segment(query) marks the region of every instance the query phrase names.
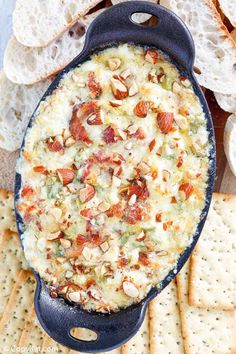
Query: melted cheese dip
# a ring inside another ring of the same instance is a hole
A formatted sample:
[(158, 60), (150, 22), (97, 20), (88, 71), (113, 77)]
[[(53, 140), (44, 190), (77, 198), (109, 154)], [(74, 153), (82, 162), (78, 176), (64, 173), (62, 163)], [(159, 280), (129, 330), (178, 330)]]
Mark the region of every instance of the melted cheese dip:
[(188, 79), (182, 76), (173, 64), (160, 51), (127, 44), (123, 44), (100, 52), (64, 76), (56, 90), (38, 108), (33, 126), (28, 131), (17, 169), (22, 177), (21, 195), (17, 207), (23, 219), (25, 227), (23, 241), (26, 257), (29, 263), (49, 285), (52, 296), (64, 295), (71, 302), (81, 304), (85, 309), (104, 312), (115, 311), (141, 301), (153, 286), (158, 286), (176, 264), (179, 257), (191, 242), (205, 202), (205, 195), (209, 164), (209, 145), (205, 117), (200, 103)]

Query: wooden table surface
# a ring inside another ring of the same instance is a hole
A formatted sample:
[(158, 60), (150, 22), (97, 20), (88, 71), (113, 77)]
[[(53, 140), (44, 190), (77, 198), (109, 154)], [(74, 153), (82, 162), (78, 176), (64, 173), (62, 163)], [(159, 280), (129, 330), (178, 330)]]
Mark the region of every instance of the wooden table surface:
[[(217, 149), (216, 153), (217, 163), (217, 169), (216, 173), (217, 177), (215, 183), (215, 191), (218, 192), (236, 194), (236, 178), (231, 172), (229, 167), (224, 153), (223, 144), (223, 136), (224, 128), (227, 118), (229, 114), (220, 109), (215, 100), (212, 92), (206, 89), (205, 94), (212, 116), (215, 130)], [(15, 0), (0, 0), (0, 22), (1, 26), (0, 41), (0, 68), (2, 67), (2, 63), (4, 51), (8, 40), (12, 33), (11, 15), (15, 5)]]

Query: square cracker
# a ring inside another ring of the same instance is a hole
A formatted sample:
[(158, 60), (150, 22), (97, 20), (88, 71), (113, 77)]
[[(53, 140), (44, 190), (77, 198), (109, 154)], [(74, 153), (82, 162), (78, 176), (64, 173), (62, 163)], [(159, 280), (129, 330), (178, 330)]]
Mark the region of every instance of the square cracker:
[(27, 348), (27, 351), (32, 352), (33, 348), (37, 348), (38, 353), (39, 352), (38, 348), (42, 348), (45, 332), (39, 322), (34, 309), (34, 305), (33, 304), (26, 320), (18, 345), (18, 347), (25, 348)]
[(14, 209), (14, 194), (3, 189), (0, 189), (0, 244), (1, 242), (1, 237), (7, 229), (8, 230), (15, 231), (16, 233), (16, 225)]
[(42, 348), (40, 354), (54, 353), (61, 354), (69, 354), (70, 350), (70, 349), (61, 345), (55, 341), (50, 337), (46, 334), (45, 335), (43, 343)]
[(189, 273), (189, 264), (188, 262), (177, 276), (177, 288), (179, 301), (181, 322), (185, 353), (188, 354), (210, 354), (235, 353), (236, 345), (235, 341), (236, 339), (234, 311), (229, 311), (194, 307), (189, 305), (188, 301)]
[(189, 300), (191, 305), (202, 307), (206, 307), (227, 310), (233, 309), (236, 305), (236, 195), (229, 195), (214, 193), (206, 223), (198, 243), (194, 251), (191, 259), (190, 272), (190, 279)]
[(148, 314), (148, 310), (143, 321), (143, 322), (139, 330), (134, 337), (133, 337), (126, 343), (122, 346), (121, 353), (124, 354), (148, 354), (149, 352), (149, 333)]
[(12, 290), (17, 280), (22, 267), (26, 269), (27, 266), (24, 258), (23, 251), (20, 244), (19, 238), (17, 234), (13, 232), (8, 230), (9, 231), (5, 231), (4, 235), (1, 235), (2, 241), (0, 245), (0, 265), (1, 263), (0, 280), (1, 287), (0, 296), (0, 321), (6, 305)]
[(152, 300), (149, 306), (149, 316), (150, 338), (150, 352), (154, 354), (171, 354), (169, 353), (182, 354), (183, 352), (183, 345), (181, 331), (180, 319), (177, 294), (177, 289), (175, 281), (173, 281), (153, 300)]
[(28, 271), (22, 270), (18, 276), (10, 297), (5, 308), (4, 313), (0, 322), (0, 348), (4, 348), (6, 345), (10, 348), (18, 344), (25, 324), (28, 313), (33, 303), (34, 294), (35, 288), (35, 280), (33, 274)]

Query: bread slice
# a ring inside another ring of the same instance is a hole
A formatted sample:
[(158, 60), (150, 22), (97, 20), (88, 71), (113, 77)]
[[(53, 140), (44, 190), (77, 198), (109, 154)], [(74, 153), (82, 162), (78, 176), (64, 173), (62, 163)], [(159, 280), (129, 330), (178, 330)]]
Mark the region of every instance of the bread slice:
[(224, 131), (224, 150), (231, 170), (235, 177), (236, 175), (236, 113), (231, 115), (230, 115), (227, 120)]
[(26, 46), (33, 47), (41, 47), (46, 46), (68, 29), (82, 16), (88, 13), (88, 11), (98, 4), (102, 0), (68, 0), (64, 1), (52, 0), (49, 1), (45, 0), (36, 0), (32, 1), (26, 0), (17, 0), (15, 9), (13, 13), (13, 31), (15, 36), (19, 42)]
[(219, 0), (219, 4), (222, 11), (229, 20), (234, 27), (236, 27), (236, 1), (234, 0)]
[(93, 20), (101, 11), (100, 10), (92, 14), (82, 18), (70, 29), (65, 32), (61, 37), (46, 47), (42, 48), (32, 48), (26, 47), (18, 42), (14, 36), (9, 41), (4, 56), (4, 70), (9, 80), (19, 84), (25, 84), (27, 85), (36, 83), (53, 75), (62, 69), (75, 57), (83, 50), (86, 29)]
[(45, 92), (52, 80), (48, 80), (36, 84), (32, 86), (18, 85), (13, 83), (8, 79), (2, 70), (0, 74), (0, 147), (9, 151), (13, 151), (19, 148), (21, 145), (24, 133), (30, 118), (36, 106), (43, 94)]
[(195, 65), (199, 72), (196, 76), (200, 84), (201, 85), (211, 90), (225, 94), (229, 94), (236, 93), (236, 45), (222, 21), (219, 14), (216, 9), (211, 0), (160, 0), (160, 3), (176, 13), (185, 23), (188, 27), (193, 37), (195, 45), (196, 51)]
[[(151, 15), (143, 13), (138, 13), (133, 15), (132, 16), (132, 20), (134, 20), (134, 22), (140, 23), (144, 23), (146, 21), (150, 19)], [(126, 1), (128, 0), (111, 0), (112, 4), (115, 5)], [(148, 2), (157, 3), (157, 0), (147, 0)], [(129, 0), (127, 1), (131, 1), (133, 0)]]
[(215, 97), (218, 104), (224, 111), (232, 113), (236, 112), (236, 94), (224, 94), (216, 92), (214, 92)]

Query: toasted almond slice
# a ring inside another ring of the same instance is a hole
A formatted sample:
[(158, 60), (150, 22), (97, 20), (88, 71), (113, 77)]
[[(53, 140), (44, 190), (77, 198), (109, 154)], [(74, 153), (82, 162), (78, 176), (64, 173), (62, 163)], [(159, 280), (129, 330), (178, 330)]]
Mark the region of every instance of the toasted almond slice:
[(108, 64), (111, 70), (114, 71), (118, 69), (119, 68), (121, 64), (121, 60), (118, 58), (112, 58), (108, 60)]
[(60, 264), (62, 264), (66, 262), (66, 258), (62, 257), (57, 257), (56, 261), (57, 260)]
[(111, 86), (114, 97), (118, 100), (121, 100), (127, 97), (128, 95), (128, 90), (126, 86), (119, 80), (116, 78), (112, 78), (111, 81)]
[(224, 133), (224, 148), (227, 159), (231, 170), (234, 175), (236, 176), (236, 114), (231, 114), (233, 115), (230, 115), (226, 123)]
[(112, 107), (118, 107), (122, 105), (122, 100), (112, 100), (110, 101), (109, 102)]
[(139, 101), (135, 107), (134, 108), (134, 114), (139, 117), (141, 118), (145, 118), (147, 115), (149, 107), (149, 102), (145, 101)]
[(169, 171), (167, 170), (163, 170), (162, 173), (162, 177), (163, 181), (167, 182), (168, 181), (170, 180), (171, 175)]
[(135, 298), (139, 296), (139, 291), (133, 283), (128, 281), (124, 281), (123, 284), (123, 289), (126, 295), (130, 297)]
[(51, 208), (50, 210), (50, 214), (52, 214), (56, 220), (57, 221), (59, 221), (62, 215), (62, 210), (59, 208)]
[(121, 179), (116, 176), (113, 176), (112, 180), (112, 184), (117, 187), (119, 187), (121, 184)]
[(109, 245), (107, 241), (106, 241), (100, 245), (100, 247), (104, 253), (108, 251), (109, 247)]
[(122, 79), (126, 80), (131, 74), (130, 70), (128, 69), (127, 69), (123, 71), (120, 75)]
[(73, 276), (73, 272), (69, 270), (67, 272), (66, 270), (65, 277), (65, 278), (69, 279), (70, 278)]
[(94, 197), (96, 192), (95, 191), (94, 187), (88, 184), (87, 184), (85, 188), (80, 189), (79, 194), (79, 198), (82, 203), (84, 203), (90, 200)]
[(67, 295), (67, 296), (69, 300), (77, 303), (80, 302), (81, 298), (81, 296), (80, 292), (74, 291), (76, 292), (72, 292)]
[(158, 60), (158, 53), (156, 49), (148, 49), (145, 54), (145, 60), (153, 64), (156, 64)]
[(71, 136), (67, 138), (65, 142), (65, 146), (68, 147), (70, 147), (75, 144), (75, 139)]
[(183, 130), (187, 129), (188, 125), (188, 123), (186, 117), (182, 115), (178, 114), (177, 113), (174, 117), (174, 119), (176, 123), (179, 127), (179, 128)]
[(61, 244), (63, 248), (67, 249), (71, 247), (71, 241), (66, 239), (61, 238), (60, 241)]
[(138, 92), (138, 87), (135, 81), (133, 81), (129, 89), (129, 96), (131, 97), (135, 96)]
[(92, 252), (90, 248), (86, 247), (85, 246), (82, 252), (83, 257), (84, 255), (85, 260), (89, 261), (90, 259), (91, 261), (92, 256)]
[(184, 183), (180, 185), (179, 190), (179, 195), (182, 200), (186, 200), (190, 197), (193, 192), (193, 188), (192, 184), (188, 183)]
[(133, 146), (133, 145), (132, 141), (130, 141), (125, 144), (125, 149), (127, 150), (131, 150)]
[(52, 241), (61, 239), (63, 236), (62, 232), (59, 231), (59, 232), (52, 233), (47, 236), (47, 240)]
[(70, 168), (63, 168), (61, 169), (57, 169), (57, 173), (62, 184), (65, 186), (73, 181), (73, 180), (75, 176), (75, 175), (74, 171)]
[(148, 174), (151, 170), (150, 166), (146, 163), (143, 161), (139, 163), (137, 167), (140, 171), (141, 173), (145, 175), (146, 174)]
[(107, 211), (110, 207), (110, 204), (104, 201), (102, 202), (98, 205), (98, 210), (102, 212), (103, 212)]
[(148, 76), (148, 80), (154, 83), (158, 83), (158, 79), (156, 71), (157, 70), (153, 68), (149, 73)]

